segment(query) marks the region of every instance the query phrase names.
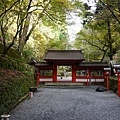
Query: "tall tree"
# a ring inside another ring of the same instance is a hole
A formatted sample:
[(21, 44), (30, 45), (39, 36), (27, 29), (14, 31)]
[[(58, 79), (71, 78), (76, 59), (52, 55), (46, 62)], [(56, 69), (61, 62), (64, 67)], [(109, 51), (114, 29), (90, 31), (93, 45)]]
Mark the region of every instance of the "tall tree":
[[(84, 26), (89, 32), (84, 31), (84, 38), (81, 38), (87, 41), (90, 45), (94, 47), (95, 46), (97, 47), (95, 48), (100, 48), (103, 53), (103, 57), (101, 59), (102, 61), (106, 54), (107, 55), (108, 55), (111, 61), (112, 59), (114, 54), (115, 54), (119, 47), (117, 43), (119, 43), (120, 41), (119, 37), (118, 39), (119, 33), (119, 27), (118, 22), (117, 24), (114, 18), (112, 13), (111, 15), (111, 11), (107, 8), (106, 7), (106, 6), (102, 4), (104, 3), (98, 2), (97, 4), (96, 2), (97, 9), (96, 7), (96, 11), (91, 14), (83, 14), (85, 15), (86, 25), (84, 23)], [(107, 3), (108, 5), (108, 3), (114, 6), (115, 5), (116, 7), (116, 3), (111, 0), (112, 1), (106, 1)], [(80, 33), (78, 38), (79, 40), (80, 35), (83, 36), (83, 32), (81, 35)], [(87, 13), (88, 9), (87, 10), (85, 6), (86, 12), (84, 13)], [(98, 34), (101, 34), (101, 36), (98, 36)], [(101, 49), (101, 48), (105, 48), (106, 49)], [(88, 38), (85, 37), (88, 36)], [(99, 47), (98, 45), (99, 42)], [(92, 30), (92, 34), (91, 32)], [(87, 35), (88, 34), (90, 35)]]
[[(53, 0), (55, 1), (47, 0), (38, 0), (36, 1), (32, 0), (28, 1), (18, 0), (9, 0), (8, 4), (6, 1), (1, 0), (0, 3), (0, 5), (3, 5), (3, 7), (1, 7), (0, 14), (0, 23), (1, 29), (0, 36), (1, 40), (4, 45), (4, 50), (3, 54), (5, 55), (9, 49), (15, 45), (15, 43), (18, 47), (18, 50), (21, 54), (22, 52), (24, 47), (29, 38), (37, 24), (39, 24), (39, 22), (42, 22), (47, 25), (56, 25), (60, 24), (65, 23), (65, 18), (68, 10), (69, 12), (71, 5), (71, 3), (67, 0), (65, 0), (63, 3), (63, 0)], [(14, 31), (11, 36), (11, 38), (8, 36), (10, 32), (11, 28)], [(8, 43), (8, 41), (7, 37), (10, 39)]]
[(99, 0), (99, 2), (100, 2), (110, 11), (112, 15), (120, 25), (120, 18), (119, 20), (120, 10), (120, 0), (114, 1), (116, 0), (108, 0), (110, 1), (106, 0)]

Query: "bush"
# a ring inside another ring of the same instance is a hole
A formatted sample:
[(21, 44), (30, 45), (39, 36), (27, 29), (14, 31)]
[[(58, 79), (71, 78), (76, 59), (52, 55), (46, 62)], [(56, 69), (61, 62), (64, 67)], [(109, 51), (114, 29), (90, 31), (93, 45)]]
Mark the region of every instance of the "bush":
[(110, 89), (114, 91), (116, 93), (117, 93), (118, 85), (118, 78), (116, 77), (109, 77), (109, 83)]
[(8, 57), (1, 57), (0, 55), (0, 68), (8, 69), (13, 70), (24, 71), (22, 70), (28, 71), (32, 71), (33, 69), (31, 66), (26, 63), (23, 62), (17, 59), (15, 59)]
[(15, 103), (29, 92), (29, 88), (32, 86), (34, 86), (34, 81), (33, 68), (32, 68), (28, 65), (24, 63), (22, 63), (18, 60), (8, 59), (0, 57), (0, 115), (4, 113)]

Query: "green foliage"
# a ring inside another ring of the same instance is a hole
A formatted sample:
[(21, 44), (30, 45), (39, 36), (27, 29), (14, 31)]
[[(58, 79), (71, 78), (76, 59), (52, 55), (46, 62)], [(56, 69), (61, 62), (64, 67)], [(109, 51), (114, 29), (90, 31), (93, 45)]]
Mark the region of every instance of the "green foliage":
[[(103, 1), (99, 0), (101, 1), (96, 2), (96, 7), (97, 5), (96, 11), (91, 14), (87, 14), (88, 12), (92, 12), (89, 9), (89, 4), (83, 4), (85, 5), (85, 9), (86, 11), (83, 10), (84, 14), (84, 20), (86, 21), (84, 24), (84, 29), (80, 31), (75, 42), (75, 46), (79, 47), (80, 48), (79, 46), (82, 46), (82, 40), (85, 41), (86, 41), (87, 45), (91, 47), (90, 48), (94, 49), (94, 51), (99, 51), (99, 56), (97, 53), (96, 58), (100, 57), (101, 61), (105, 60), (104, 59), (104, 58), (109, 57), (109, 58), (111, 61), (114, 55), (119, 49), (120, 37), (119, 32), (119, 28), (120, 22), (119, 24), (119, 19), (116, 18), (119, 18), (119, 10), (120, 10), (118, 6), (120, 2), (111, 0), (110, 1), (102, 0)], [(83, 49), (83, 47), (86, 49), (86, 45), (81, 48)], [(90, 55), (92, 56), (94, 55), (92, 54)], [(85, 54), (87, 57), (86, 53)], [(90, 54), (90, 52), (88, 53)]]
[[(120, 64), (120, 57), (119, 57), (120, 56), (120, 50), (117, 51), (117, 53), (115, 54), (115, 60), (116, 60), (117, 64)], [(119, 48), (120, 49), (120, 48)]]
[(116, 93), (117, 93), (118, 87), (118, 78), (116, 77), (109, 77), (109, 83), (110, 89), (114, 91)]
[(11, 106), (15, 104), (16, 102), (17, 101), (27, 94), (29, 91), (29, 89), (30, 87), (35, 85), (34, 81), (33, 68), (26, 64), (18, 60), (13, 59), (8, 57), (7, 58), (3, 57), (0, 57), (0, 114), (6, 113), (7, 110), (11, 108)]
[[(20, 53), (16, 50), (11, 48), (7, 53), (7, 55), (13, 58), (18, 58), (16, 59), (20, 58)], [(0, 54), (4, 53), (3, 52), (3, 48), (4, 49), (2, 44), (0, 44)]]
[(24, 76), (22, 76), (18, 78), (10, 78), (7, 80), (0, 80), (0, 105), (3, 105), (1, 106), (0, 107), (0, 114), (1, 114), (6, 111), (18, 100), (29, 92), (29, 87), (30, 87), (34, 85), (33, 79), (33, 75), (32, 74), (28, 74), (30, 75), (24, 73)]
[(8, 1), (0, 1), (0, 5), (2, 6), (0, 9), (0, 39), (2, 43), (4, 46), (3, 52), (2, 54), (6, 55), (6, 54), (12, 46), (13, 47), (19, 51), (21, 53), (23, 53), (24, 47), (32, 34), (35, 28), (39, 23), (39, 25), (42, 23), (47, 26), (51, 26), (54, 28), (58, 26), (58, 24), (65, 24), (67, 10), (68, 11), (72, 8), (71, 3), (69, 0), (65, 0), (43, 1), (39, 0), (33, 1), (32, 0), (28, 1), (20, 1), (10, 0)]
[[(107, 34), (105, 30), (101, 28), (100, 30), (100, 26), (95, 24), (94, 22), (92, 25), (92, 23), (88, 25), (86, 29), (85, 28), (78, 33), (77, 36), (76, 40), (75, 41), (75, 45), (74, 43), (75, 47), (77, 47), (79, 49), (83, 49), (84, 54), (85, 58), (89, 58), (89, 61), (93, 61), (94, 60), (99, 61), (103, 61), (103, 57), (105, 57), (105, 53), (106, 53), (108, 48), (107, 44), (109, 44), (105, 41), (107, 41), (105, 38), (106, 34)], [(102, 25), (101, 27), (103, 27)]]
[(35, 50), (37, 49), (35, 49), (31, 46), (27, 44), (26, 43), (23, 53), (23, 57), (22, 55), (23, 60), (27, 62), (30, 61), (31, 58), (37, 59), (37, 54)]
[[(33, 69), (28, 65), (28, 64), (23, 62), (19, 60), (8, 57), (4, 58), (6, 57), (1, 57), (0, 55), (0, 68), (8, 69), (12, 70), (17, 69), (19, 71), (28, 70), (29, 71)], [(6, 58), (7, 58), (7, 59), (6, 60)]]

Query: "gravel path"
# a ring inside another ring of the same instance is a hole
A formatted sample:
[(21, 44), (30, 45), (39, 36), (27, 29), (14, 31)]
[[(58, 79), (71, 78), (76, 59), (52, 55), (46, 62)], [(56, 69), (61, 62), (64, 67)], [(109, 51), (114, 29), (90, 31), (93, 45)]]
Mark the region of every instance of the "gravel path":
[(10, 114), (10, 120), (120, 120), (120, 98), (115, 94), (111, 91), (101, 92), (97, 92), (95, 91), (98, 86), (90, 86), (70, 87), (61, 87), (55, 86), (53, 87), (46, 87), (40, 88), (39, 87), (38, 92), (34, 93), (34, 97), (30, 99), (27, 99), (16, 107)]

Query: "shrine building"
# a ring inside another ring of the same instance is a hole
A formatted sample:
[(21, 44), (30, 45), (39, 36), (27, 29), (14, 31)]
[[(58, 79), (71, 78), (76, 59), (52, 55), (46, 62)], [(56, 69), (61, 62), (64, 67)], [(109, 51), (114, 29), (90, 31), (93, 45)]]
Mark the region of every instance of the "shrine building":
[(44, 58), (45, 62), (36, 62), (36, 60), (33, 64), (29, 63), (32, 65), (34, 65), (35, 69), (35, 74), (36, 84), (38, 87), (39, 83), (46, 82), (65, 82), (80, 83), (84, 83), (87, 85), (91, 84), (92, 83), (102, 83), (106, 82), (106, 72), (105, 68), (109, 68), (109, 66), (107, 62), (85, 62), (85, 60), (84, 58), (81, 50), (48, 50)]

